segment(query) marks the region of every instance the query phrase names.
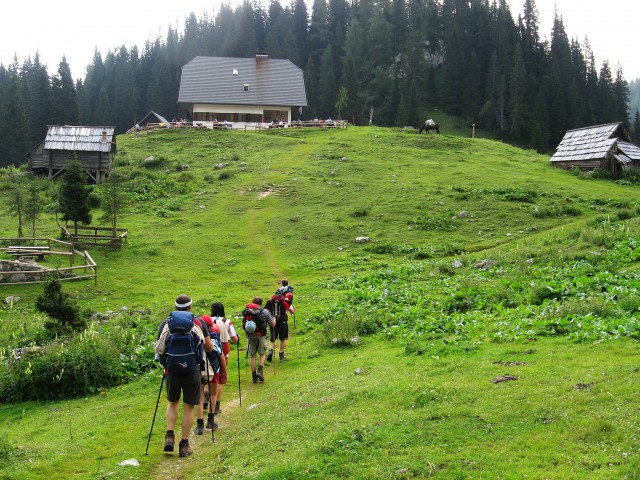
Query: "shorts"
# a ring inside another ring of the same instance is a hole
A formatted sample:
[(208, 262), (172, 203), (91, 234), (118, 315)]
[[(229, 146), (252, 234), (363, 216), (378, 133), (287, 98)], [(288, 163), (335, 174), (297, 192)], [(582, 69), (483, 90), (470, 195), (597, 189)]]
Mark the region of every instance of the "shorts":
[(230, 343), (228, 342), (224, 342), (223, 344), (222, 342), (223, 351), (223, 355), (227, 358), (228, 358), (230, 350)]
[(166, 372), (167, 400), (170, 402), (175, 402), (180, 400), (182, 392), (183, 402), (190, 405), (198, 405), (200, 402), (200, 380), (201, 376), (199, 371), (196, 371), (191, 374), (183, 375), (174, 375)]
[[(219, 383), (220, 373), (222, 372), (217, 372), (219, 373), (215, 373), (215, 375), (209, 377), (209, 383), (214, 384), (215, 384)], [(207, 378), (201, 375), (201, 384), (206, 386), (207, 384)]]
[(281, 340), (288, 340), (288, 323), (285, 319), (285, 321), (278, 321), (275, 327), (271, 328), (270, 326), (270, 341), (273, 342), (278, 339)]
[(248, 355), (252, 357), (257, 354), (260, 355), (266, 354), (267, 348), (267, 340), (265, 336), (261, 336), (254, 334), (247, 334), (247, 345)]

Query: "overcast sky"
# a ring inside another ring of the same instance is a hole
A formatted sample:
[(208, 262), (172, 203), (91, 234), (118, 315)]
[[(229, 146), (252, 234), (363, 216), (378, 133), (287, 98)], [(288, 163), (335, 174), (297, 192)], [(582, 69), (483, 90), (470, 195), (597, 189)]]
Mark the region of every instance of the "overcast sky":
[[(107, 2), (92, 2), (85, 0), (2, 0), (0, 7), (0, 63), (7, 67), (16, 55), (20, 64), (28, 57), (33, 58), (37, 50), (42, 62), (47, 64), (49, 75), (54, 75), (64, 54), (75, 78), (84, 78), (86, 67), (91, 63), (96, 47), (104, 58), (107, 52), (122, 45), (128, 48), (134, 45), (142, 47), (147, 40), (165, 37), (168, 26), (178, 27), (181, 33), (184, 19), (192, 11), (199, 19), (205, 11), (212, 15), (218, 11), (222, 3), (237, 4), (240, 0), (138, 0), (111, 0)], [(539, 13), (541, 38), (549, 38), (555, 9), (562, 17), (569, 38), (577, 38), (582, 45), (587, 35), (599, 69), (604, 60), (608, 60), (614, 79), (618, 63), (621, 64), (627, 82), (640, 77), (640, 57), (638, 53), (640, 22), (640, 0), (536, 0)], [(508, 0), (515, 21), (525, 0)], [(288, 5), (290, 0), (279, 0), (282, 5)], [(310, 13), (313, 0), (307, 0)], [(267, 6), (270, 0), (262, 0)]]

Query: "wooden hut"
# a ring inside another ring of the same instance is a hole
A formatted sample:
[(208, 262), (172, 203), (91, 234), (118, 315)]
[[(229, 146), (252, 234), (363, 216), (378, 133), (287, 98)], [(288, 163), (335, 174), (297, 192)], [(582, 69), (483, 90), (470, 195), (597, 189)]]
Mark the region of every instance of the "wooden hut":
[(45, 139), (28, 153), (28, 161), (30, 169), (35, 173), (48, 175), (48, 179), (55, 178), (67, 168), (75, 156), (81, 163), (84, 170), (93, 182), (100, 183), (104, 180), (107, 172), (113, 169), (116, 152), (116, 144), (115, 127), (79, 126), (49, 126)]
[(576, 167), (584, 171), (591, 171), (595, 169), (609, 170), (614, 177), (619, 177), (622, 172), (640, 167), (640, 148), (631, 143), (631, 139), (621, 122), (607, 124), (587, 127), (567, 131), (557, 148), (556, 152), (550, 159), (551, 164), (559, 168), (570, 169)]

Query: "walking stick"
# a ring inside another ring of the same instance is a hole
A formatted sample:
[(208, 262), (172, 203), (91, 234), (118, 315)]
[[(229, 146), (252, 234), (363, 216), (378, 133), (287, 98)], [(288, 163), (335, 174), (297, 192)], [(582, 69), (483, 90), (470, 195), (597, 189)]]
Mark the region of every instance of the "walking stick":
[(295, 313), (292, 313), (293, 323), (294, 328), (293, 328), (294, 346), (294, 351), (297, 345), (296, 328), (296, 318)]
[(158, 408), (160, 396), (163, 388), (164, 380), (164, 370), (163, 368), (162, 378), (157, 400), (152, 421), (151, 428), (149, 433), (148, 440), (146, 448), (145, 453), (144, 455), (148, 455), (148, 450), (152, 433)]
[(211, 393), (211, 386), (209, 374), (209, 363), (207, 354), (205, 352), (205, 367), (207, 375), (207, 381), (209, 392), (209, 411), (212, 415), (212, 427), (211, 431), (212, 435), (212, 443), (215, 443), (215, 439), (214, 434), (215, 429), (213, 427), (213, 422), (215, 422), (215, 415), (212, 409), (212, 403), (215, 401)]
[(242, 405), (241, 390), (241, 385), (240, 364), (240, 338), (238, 335), (237, 348), (237, 355), (238, 363), (237, 361), (238, 377), (238, 383), (239, 399), (239, 403), (241, 407)]

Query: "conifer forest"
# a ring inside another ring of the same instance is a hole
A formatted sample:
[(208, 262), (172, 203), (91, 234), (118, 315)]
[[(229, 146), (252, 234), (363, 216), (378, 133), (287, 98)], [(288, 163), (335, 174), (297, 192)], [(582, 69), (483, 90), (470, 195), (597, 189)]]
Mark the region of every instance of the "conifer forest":
[(591, 50), (587, 37), (580, 41), (567, 35), (560, 12), (556, 13), (551, 32), (540, 32), (538, 12), (534, 0), (523, 0), (523, 14), (515, 18), (504, 0), (315, 0), (309, 9), (305, 0), (259, 2), (246, 0), (234, 9), (225, 3), (209, 17), (186, 14), (182, 32), (170, 27), (165, 37), (147, 41), (145, 45), (114, 47), (103, 56), (97, 49), (82, 78), (74, 79), (64, 56), (56, 69), (42, 63), (36, 51), (33, 57), (0, 66), (0, 166), (25, 164), (27, 151), (45, 138), (47, 125), (111, 125), (123, 134), (151, 109), (168, 119), (188, 116), (177, 101), (182, 66), (197, 56), (253, 57), (257, 52), (267, 52), (271, 58), (287, 58), (304, 71), (308, 102), (302, 118), (337, 116), (336, 105), (342, 92), (346, 92), (346, 107), (341, 97), (341, 117), (358, 125), (398, 126), (420, 126), (428, 114), (437, 118), (438, 110), (459, 117), (461, 122), (483, 128), (499, 139), (544, 152), (552, 151), (568, 129), (620, 121), (636, 141), (640, 135), (640, 116), (630, 108), (630, 85), (625, 79), (622, 66), (596, 61), (597, 53)]

